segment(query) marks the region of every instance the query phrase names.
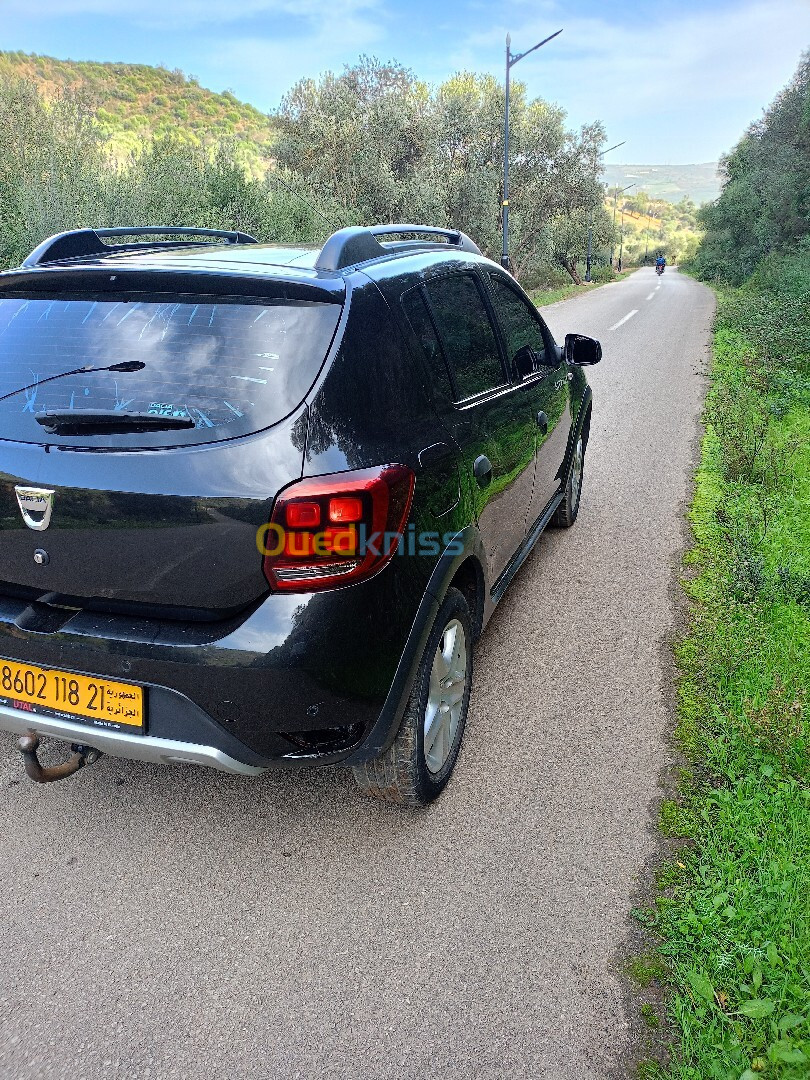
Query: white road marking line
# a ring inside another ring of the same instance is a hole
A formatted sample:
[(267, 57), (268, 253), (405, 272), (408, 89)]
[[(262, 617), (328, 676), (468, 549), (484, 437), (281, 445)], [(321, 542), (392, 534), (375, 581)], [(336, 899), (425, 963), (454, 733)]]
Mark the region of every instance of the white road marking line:
[(646, 298), (646, 300), (650, 301), (653, 297), (654, 298), (655, 291), (652, 291)]
[(661, 285), (660, 284), (656, 286), (654, 291), (658, 291), (661, 287)]
[(634, 309), (626, 315), (612, 326), (607, 329), (611, 331), (616, 329), (625, 323), (630, 319), (636, 314), (638, 313), (638, 309)]

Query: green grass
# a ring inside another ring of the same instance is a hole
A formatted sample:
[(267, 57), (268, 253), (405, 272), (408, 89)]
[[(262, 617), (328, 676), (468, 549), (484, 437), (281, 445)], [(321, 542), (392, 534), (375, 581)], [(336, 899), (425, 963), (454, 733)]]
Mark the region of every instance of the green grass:
[(650, 986), (656, 980), (661, 981), (665, 979), (668, 970), (660, 956), (655, 953), (649, 953), (634, 957), (628, 962), (625, 968), (625, 974), (642, 988)]
[[(572, 282), (553, 289), (538, 289), (529, 291), (530, 297), (537, 307), (541, 307), (556, 303), (598, 288), (610, 282), (598, 281), (593, 281), (582, 285), (577, 285)], [(615, 274), (614, 280), (618, 281), (634, 271), (636, 267), (623, 270), (620, 274)]]
[(641, 1007), (641, 1016), (645, 1023), (649, 1028), (656, 1029), (660, 1026), (660, 1019), (654, 1007), (649, 1003), (644, 1003)]
[(541, 289), (530, 292), (530, 297), (536, 306), (540, 307), (552, 304), (600, 287), (596, 282), (580, 285), (572, 283), (552, 289)]
[(810, 355), (797, 351), (810, 327), (810, 253), (778, 261), (743, 289), (721, 294), (716, 328), (713, 377), (706, 408), (707, 428), (691, 514), (695, 544), (686, 561), (692, 569), (686, 585), (692, 608), (690, 630), (676, 651), (680, 671), (678, 736), (688, 762), (677, 799), (663, 803), (660, 826), (667, 835), (685, 838), (676, 860), (658, 870), (656, 904), (642, 916), (658, 937), (658, 955), (668, 968), (659, 980), (670, 988), (669, 1015), (674, 1036), (671, 1061), (660, 1075), (679, 1080), (807, 1080), (810, 1073), (810, 575)]

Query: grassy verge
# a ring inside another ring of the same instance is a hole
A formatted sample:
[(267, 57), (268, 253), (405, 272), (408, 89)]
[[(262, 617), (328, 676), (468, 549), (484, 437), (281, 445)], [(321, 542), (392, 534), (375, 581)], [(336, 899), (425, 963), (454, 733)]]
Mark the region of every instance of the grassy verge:
[(532, 291), (528, 294), (537, 307), (541, 307), (555, 303), (600, 287), (600, 283), (593, 282), (581, 285), (577, 285), (572, 282), (554, 289), (541, 289)]
[(637, 914), (655, 933), (674, 1037), (671, 1060), (665, 1068), (649, 1063), (641, 1074), (690, 1080), (806, 1080), (810, 1075), (810, 601), (810, 251), (768, 260), (741, 290), (720, 291), (712, 376), (706, 409), (707, 428), (691, 514), (696, 546), (687, 558), (691, 625), (676, 654), (680, 670), (678, 735), (687, 760), (678, 798), (662, 807), (661, 829), (682, 841), (676, 856), (658, 872), (658, 898), (651, 909)]
[(613, 277), (606, 280), (593, 281), (582, 285), (577, 285), (572, 282), (554, 289), (541, 289), (530, 291), (529, 295), (536, 306), (540, 307), (559, 302), (595, 289), (612, 281), (617, 281), (631, 273), (637, 268), (633, 267), (614, 274)]

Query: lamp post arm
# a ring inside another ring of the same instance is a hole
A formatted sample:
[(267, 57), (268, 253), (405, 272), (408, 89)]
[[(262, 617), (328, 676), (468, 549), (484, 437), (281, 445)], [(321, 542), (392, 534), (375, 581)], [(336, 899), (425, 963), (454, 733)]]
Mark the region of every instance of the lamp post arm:
[(526, 56), (535, 51), (550, 41), (561, 33), (562, 33), (562, 27), (561, 29), (547, 37), (530, 49), (522, 53), (513, 55), (508, 61), (508, 66), (511, 67)]

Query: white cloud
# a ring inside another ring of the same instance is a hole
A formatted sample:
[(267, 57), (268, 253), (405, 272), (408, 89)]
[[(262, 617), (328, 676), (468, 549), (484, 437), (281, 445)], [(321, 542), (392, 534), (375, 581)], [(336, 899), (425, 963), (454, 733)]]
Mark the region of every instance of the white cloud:
[[(510, 29), (515, 50), (525, 50), (561, 26), (564, 34), (517, 66), (512, 74), (527, 83), (530, 94), (560, 102), (575, 125), (602, 118), (612, 141), (628, 140), (611, 160), (660, 161), (710, 160), (729, 148), (792, 74), (803, 45), (810, 42), (810, 4), (805, 0), (696, 0), (681, 15), (673, 2), (607, 4), (581, 0), (457, 0), (452, 4), (435, 4), (428, 22), (413, 0), (239, 0), (34, 0), (0, 0), (5, 23), (7, 47), (22, 35), (8, 31), (13, 22), (66, 24), (79, 15), (107, 15), (105, 22), (133, 28), (133, 47), (118, 29), (113, 59), (143, 60), (156, 59), (191, 70), (215, 90), (226, 86), (260, 108), (271, 109), (298, 79), (354, 62), (362, 51), (401, 60), (423, 78), (437, 83), (461, 68), (490, 72), (502, 80), (504, 37)], [(151, 58), (144, 54), (144, 38), (150, 38)], [(256, 36), (246, 36), (246, 20), (256, 31)], [(97, 59), (100, 40), (91, 42)]]
[(242, 38), (226, 37), (214, 43), (201, 43), (198, 50), (199, 66), (205, 69), (210, 81), (214, 72), (219, 73), (222, 82), (230, 84), (238, 96), (266, 109), (273, 108), (294, 83), (306, 76), (314, 77), (328, 69), (340, 71), (344, 64), (354, 62), (359, 54), (376, 50), (386, 52), (384, 27), (364, 12), (345, 3), (330, 12), (321, 9), (320, 16), (292, 36), (288, 30), (283, 36)]
[[(36, 9), (38, 17), (67, 17), (83, 15), (98, 15), (130, 20), (133, 24), (150, 26), (185, 25), (195, 28), (205, 24), (225, 24), (260, 16), (284, 16), (316, 20), (324, 18), (324, 5), (322, 0), (37, 0)], [(343, 0), (340, 10), (349, 13), (376, 8), (378, 0)], [(31, 15), (31, 0), (5, 0), (6, 11), (11, 14)]]
[[(515, 50), (526, 48), (562, 25), (565, 33), (514, 69), (513, 76), (525, 80), (532, 94), (559, 101), (578, 124), (597, 117), (606, 121), (610, 134), (622, 138), (626, 126), (646, 121), (651, 130), (658, 121), (657, 141), (665, 146), (667, 129), (671, 130), (673, 151), (670, 160), (696, 160), (729, 147), (793, 73), (802, 47), (810, 43), (810, 5), (792, 0), (753, 1), (690, 12), (676, 18), (659, 16), (654, 8), (646, 7), (644, 18), (635, 17), (629, 25), (608, 17), (577, 17), (570, 7), (549, 9), (510, 26)], [(486, 33), (470, 33), (452, 60), (457, 66), (484, 68), (498, 75), (500, 66), (490, 58), (502, 48), (507, 26)], [(643, 149), (634, 159), (632, 147), (626, 147), (627, 160), (645, 160)], [(688, 155), (690, 141), (696, 153)]]

